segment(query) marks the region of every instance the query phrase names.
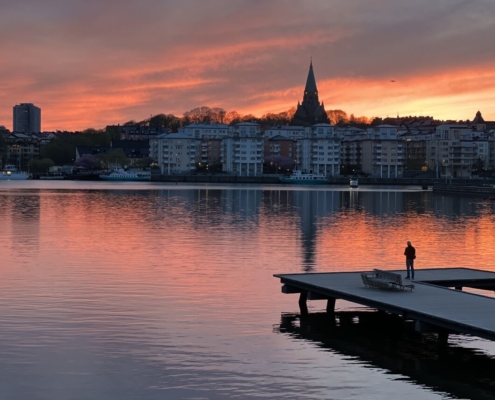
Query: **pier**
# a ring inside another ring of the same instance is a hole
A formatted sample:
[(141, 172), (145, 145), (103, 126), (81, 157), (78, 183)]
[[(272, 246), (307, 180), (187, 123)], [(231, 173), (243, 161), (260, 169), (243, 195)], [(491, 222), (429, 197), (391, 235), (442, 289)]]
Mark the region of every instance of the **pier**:
[[(389, 290), (364, 287), (360, 273), (369, 273), (370, 271), (298, 274), (275, 274), (281, 281), (283, 294), (299, 293), (299, 305), (302, 316), (308, 313), (307, 300), (327, 300), (327, 313), (334, 312), (336, 300), (345, 300), (398, 316), (405, 320), (414, 320), (417, 332), (438, 332), (440, 341), (446, 341), (449, 333), (468, 334), (495, 341), (495, 298), (462, 291), (462, 287), (495, 291), (495, 273), (491, 272), (467, 268), (449, 268), (445, 269), (428, 269), (416, 270), (416, 279), (411, 281), (415, 287), (413, 291)], [(405, 271), (391, 271), (400, 274), (405, 278)]]

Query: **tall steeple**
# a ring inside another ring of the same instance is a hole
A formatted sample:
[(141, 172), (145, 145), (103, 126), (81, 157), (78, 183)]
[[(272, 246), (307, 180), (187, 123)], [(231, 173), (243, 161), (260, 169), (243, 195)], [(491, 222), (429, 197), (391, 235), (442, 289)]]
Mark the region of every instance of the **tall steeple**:
[(312, 62), (311, 60), (305, 88), (302, 103), (298, 105), (291, 124), (295, 125), (299, 124), (312, 125), (318, 123), (330, 123), (327, 115), (324, 109), (323, 103), (320, 104), (319, 100), (317, 87)]
[(305, 95), (309, 93), (315, 93), (317, 96), (317, 87), (312, 64), (312, 60), (311, 60), (305, 89)]

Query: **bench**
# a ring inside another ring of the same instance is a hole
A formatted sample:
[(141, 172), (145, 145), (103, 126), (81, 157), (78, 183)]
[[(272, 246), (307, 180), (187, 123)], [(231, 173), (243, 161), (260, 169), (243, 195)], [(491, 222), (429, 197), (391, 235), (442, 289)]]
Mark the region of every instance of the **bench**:
[(387, 271), (380, 270), (375, 268), (373, 273), (362, 273), (361, 275), (363, 282), (366, 287), (381, 289), (394, 290), (402, 290), (409, 289), (411, 292), (414, 288), (413, 284), (404, 285), (402, 282), (402, 276), (399, 274)]

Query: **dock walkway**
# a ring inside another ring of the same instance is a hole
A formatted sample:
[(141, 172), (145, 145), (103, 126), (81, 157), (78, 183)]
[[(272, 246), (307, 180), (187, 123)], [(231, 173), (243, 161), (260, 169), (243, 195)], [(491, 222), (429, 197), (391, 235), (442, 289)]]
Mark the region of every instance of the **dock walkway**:
[[(273, 275), (281, 280), (283, 293), (300, 293), (299, 305), (303, 314), (307, 312), (306, 300), (328, 299), (327, 311), (333, 311), (336, 299), (345, 300), (401, 316), (405, 319), (415, 320), (419, 330), (436, 330), (443, 333), (454, 332), (469, 334), (491, 340), (495, 340), (495, 298), (456, 290), (465, 287), (489, 290), (495, 290), (495, 273), (467, 268), (450, 268), (448, 269), (434, 269), (416, 270), (415, 288), (412, 292), (404, 291), (392, 291), (368, 288), (363, 285), (360, 274), (369, 271), (301, 274), (279, 274)], [(405, 271), (390, 271), (402, 274), (404, 279)]]

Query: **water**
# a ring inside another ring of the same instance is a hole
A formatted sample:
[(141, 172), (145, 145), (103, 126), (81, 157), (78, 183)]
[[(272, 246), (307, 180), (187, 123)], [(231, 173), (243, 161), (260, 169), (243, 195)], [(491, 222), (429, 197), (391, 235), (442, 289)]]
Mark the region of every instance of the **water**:
[[(446, 355), (437, 353), (433, 338), (406, 333), (398, 342), (386, 332), (363, 331), (355, 324), (343, 324), (349, 314), (362, 311), (356, 305), (337, 301), (337, 330), (329, 332), (322, 301), (309, 302), (311, 320), (299, 319), (296, 295), (283, 295), (273, 273), (342, 271), (403, 268), (405, 242), (410, 239), (417, 250), (416, 267), (419, 275), (421, 268), (466, 266), (494, 271), (495, 203), (478, 198), (440, 196), (413, 188), (296, 188), (280, 186), (228, 186), (137, 183), (65, 182), (25, 181), (0, 183), (0, 399), (229, 399), (234, 398), (341, 399), (411, 399), (491, 398), (495, 385), (482, 373), (495, 365), (495, 343), (467, 336), (451, 336)], [(358, 318), (374, 318), (374, 312)]]

